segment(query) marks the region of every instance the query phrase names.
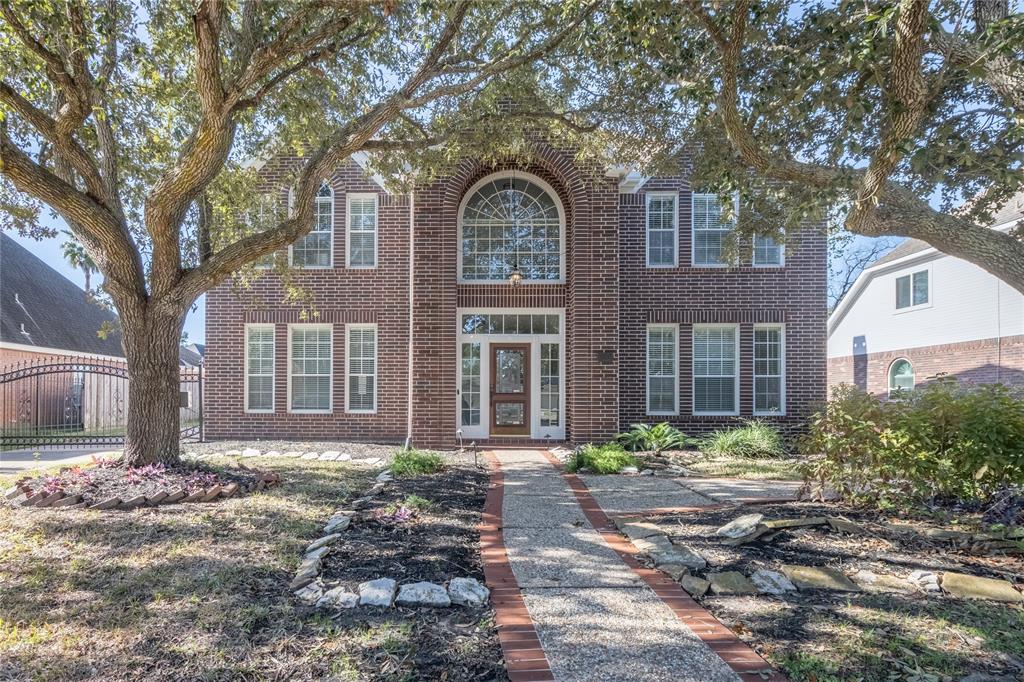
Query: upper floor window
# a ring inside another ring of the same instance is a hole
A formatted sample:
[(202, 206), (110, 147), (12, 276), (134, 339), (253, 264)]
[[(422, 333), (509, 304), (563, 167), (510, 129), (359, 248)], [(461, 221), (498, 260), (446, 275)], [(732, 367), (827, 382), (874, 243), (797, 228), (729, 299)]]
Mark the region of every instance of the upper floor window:
[(325, 181), (320, 187), (316, 197), (314, 223), (312, 230), (293, 244), (290, 249), (291, 257), (291, 264), (296, 267), (332, 267), (334, 203), (333, 191)]
[(718, 195), (712, 194), (693, 193), (692, 198), (692, 235), (693, 265), (717, 267), (730, 265), (726, 258), (725, 248), (728, 237), (733, 228), (733, 221), (723, 221), (722, 210)]
[(753, 245), (753, 255), (752, 262), (754, 266), (765, 267), (781, 266), (784, 264), (783, 245), (779, 243), (771, 236), (759, 235), (755, 235)]
[(562, 282), (563, 240), (564, 221), (561, 207), (550, 187), (537, 178), (515, 174), (502, 174), (486, 178), (475, 185), (468, 194), (460, 214), (461, 241), (460, 276), (461, 281), (505, 282), (517, 266), (522, 273), (525, 282)]
[(378, 207), (376, 194), (350, 194), (346, 196), (347, 206), (347, 266), (372, 268), (377, 266), (377, 241)]
[(896, 310), (917, 306), (926, 305), (929, 301), (929, 270), (922, 270), (914, 273), (896, 278)]
[(647, 193), (646, 198), (646, 227), (647, 267), (673, 267), (677, 265), (677, 195), (673, 193)]
[(905, 359), (898, 359), (890, 366), (888, 378), (888, 390), (890, 394), (903, 390), (913, 390), (915, 383), (915, 377), (913, 367), (911, 362)]

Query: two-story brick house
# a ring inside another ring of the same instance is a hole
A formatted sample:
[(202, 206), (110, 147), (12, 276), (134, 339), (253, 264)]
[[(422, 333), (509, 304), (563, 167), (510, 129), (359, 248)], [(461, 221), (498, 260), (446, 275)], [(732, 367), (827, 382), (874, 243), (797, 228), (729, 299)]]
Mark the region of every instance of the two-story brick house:
[[(317, 201), (317, 227), (288, 250), (294, 278), (312, 297), (316, 316), (301, 315), (301, 307), (282, 303), (285, 290), (277, 274), (267, 271), (241, 296), (227, 284), (208, 293), (206, 434), (211, 438), (351, 439), (445, 447), (463, 441), (516, 444), (606, 439), (635, 422), (670, 421), (692, 435), (760, 414), (786, 428), (798, 427), (826, 391), (826, 247), (822, 226), (811, 226), (788, 238), (786, 248), (762, 237), (742, 248), (738, 263), (722, 252), (728, 233), (714, 196), (693, 193), (686, 176), (655, 178), (579, 165), (571, 153), (539, 144), (532, 164), (488, 166), (465, 160), (455, 172), (405, 194), (389, 194), (353, 160), (326, 179)], [(288, 161), (275, 159), (263, 168), (269, 186), (284, 176)]]

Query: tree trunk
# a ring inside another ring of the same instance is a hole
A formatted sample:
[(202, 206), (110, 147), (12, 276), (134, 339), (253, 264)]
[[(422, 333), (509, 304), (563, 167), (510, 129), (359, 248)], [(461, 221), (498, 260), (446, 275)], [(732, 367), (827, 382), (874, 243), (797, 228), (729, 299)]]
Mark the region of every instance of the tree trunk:
[(179, 341), (185, 313), (181, 312), (174, 314), (149, 314), (138, 317), (122, 317), (124, 347), (127, 360), (129, 393), (125, 448), (122, 462), (130, 466), (138, 466), (160, 462), (166, 465), (179, 465), (180, 410)]

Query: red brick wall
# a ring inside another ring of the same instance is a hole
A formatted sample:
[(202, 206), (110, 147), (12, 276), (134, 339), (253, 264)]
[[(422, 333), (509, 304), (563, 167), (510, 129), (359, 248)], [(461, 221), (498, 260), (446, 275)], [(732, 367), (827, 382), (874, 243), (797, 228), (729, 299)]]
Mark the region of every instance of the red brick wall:
[(902, 358), (910, 360), (914, 368), (916, 384), (924, 383), (940, 374), (945, 374), (969, 383), (1003, 383), (1009, 385), (1024, 386), (1024, 335), (1011, 336), (874, 353), (861, 356), (847, 356), (828, 359), (828, 376), (830, 388), (845, 383), (855, 385), (875, 395), (883, 396), (888, 394), (888, 371), (895, 360)]

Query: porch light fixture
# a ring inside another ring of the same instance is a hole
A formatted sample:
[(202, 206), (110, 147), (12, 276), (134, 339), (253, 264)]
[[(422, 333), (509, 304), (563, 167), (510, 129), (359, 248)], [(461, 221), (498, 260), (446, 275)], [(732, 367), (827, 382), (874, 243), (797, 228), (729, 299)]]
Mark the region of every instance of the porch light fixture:
[(519, 286), (522, 282), (523, 278), (523, 274), (516, 263), (514, 265), (509, 277), (509, 284), (513, 287)]

